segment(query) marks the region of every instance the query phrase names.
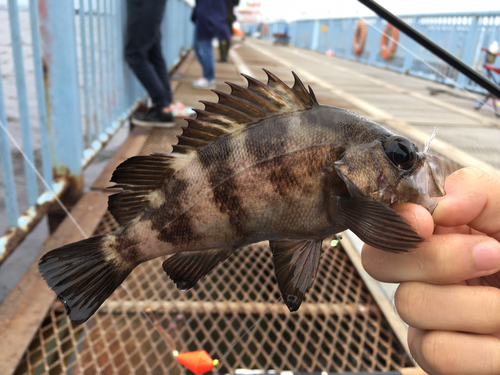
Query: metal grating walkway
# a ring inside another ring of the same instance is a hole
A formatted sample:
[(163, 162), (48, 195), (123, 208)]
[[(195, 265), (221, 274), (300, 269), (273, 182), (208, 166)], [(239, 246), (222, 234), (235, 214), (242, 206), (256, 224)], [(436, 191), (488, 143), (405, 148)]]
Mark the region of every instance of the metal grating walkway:
[[(340, 246), (331, 249), (325, 241), (318, 277), (305, 302), (297, 312), (290, 314), (284, 304), (278, 300), (280, 294), (275, 280), (270, 249), (265, 243), (249, 246), (238, 251), (188, 292), (179, 291), (162, 270), (160, 258), (139, 266), (124, 282), (125, 289), (119, 288), (92, 319), (84, 325), (72, 327), (61, 303), (55, 302), (14, 374), (64, 373), (79, 374), (189, 374), (188, 370), (179, 365), (172, 356), (172, 345), (181, 352), (204, 349), (214, 357), (221, 359), (221, 365), (213, 372), (223, 374), (232, 372), (238, 368), (305, 372), (382, 371), (396, 370), (413, 365), (346, 254)], [(119, 228), (109, 213), (105, 213), (94, 235), (104, 233)], [(153, 323), (156, 318), (162, 327), (159, 331)]]

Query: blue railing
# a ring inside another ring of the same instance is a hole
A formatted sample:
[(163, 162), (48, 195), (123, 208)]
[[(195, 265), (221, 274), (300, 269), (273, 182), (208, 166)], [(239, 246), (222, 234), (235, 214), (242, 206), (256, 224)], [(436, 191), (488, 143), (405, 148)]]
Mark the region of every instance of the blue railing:
[[(71, 1), (49, 0), (29, 0), (29, 9), (19, 9), (17, 0), (8, 0), (6, 9), (0, 9), (0, 45), (3, 53), (0, 62), (0, 141), (1, 181), (0, 196), (5, 197), (0, 203), (0, 236), (6, 228), (6, 233), (0, 239), (0, 264), (47, 211), (48, 206), (69, 184), (81, 188), (84, 169), (128, 118), (139, 100), (145, 100), (146, 93), (130, 71), (123, 58), (124, 35), (126, 16), (126, 2), (121, 0), (85, 0)], [(173, 67), (192, 45), (193, 26), (190, 21), (191, 7), (185, 0), (168, 0), (163, 25), (163, 52), (169, 67)], [(33, 166), (41, 169), (44, 183), (40, 183)], [(24, 163), (24, 174), (17, 167)]]
[[(332, 51), (336, 56), (365, 63), (432, 80), (453, 84), (458, 87), (482, 91), (466, 77), (432, 54), (402, 33), (400, 35), (397, 49), (394, 57), (385, 61), (380, 54), (381, 35), (387, 22), (377, 17), (369, 17), (363, 18), (367, 25), (367, 36), (364, 51), (359, 57), (355, 55), (353, 49), (353, 39), (359, 17), (348, 18), (305, 20), (294, 21), (289, 24), (290, 43), (299, 47), (312, 49), (321, 52)], [(485, 52), (481, 52), (481, 47), (489, 47), (494, 40), (500, 42), (500, 12), (479, 12), (474, 14), (453, 13), (441, 14), (429, 14), (401, 16), (404, 21), (459, 58), (471, 67), (480, 71), (485, 59)], [(274, 22), (263, 28), (270, 31), (266, 34), (262, 33), (262, 39), (272, 39), (273, 30), (284, 30), (283, 22)], [(245, 25), (245, 29), (254, 30), (259, 26), (254, 25)], [(496, 66), (500, 66), (500, 59), (497, 59)]]

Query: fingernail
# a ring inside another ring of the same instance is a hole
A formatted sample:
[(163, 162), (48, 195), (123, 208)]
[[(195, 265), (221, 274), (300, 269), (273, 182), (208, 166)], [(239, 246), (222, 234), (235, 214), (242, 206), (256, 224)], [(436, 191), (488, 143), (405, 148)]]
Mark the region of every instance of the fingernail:
[(487, 241), (489, 242), (483, 242), (476, 245), (473, 250), (473, 254), (476, 267), (477, 270), (484, 271), (495, 270), (500, 268), (500, 244), (495, 242)]

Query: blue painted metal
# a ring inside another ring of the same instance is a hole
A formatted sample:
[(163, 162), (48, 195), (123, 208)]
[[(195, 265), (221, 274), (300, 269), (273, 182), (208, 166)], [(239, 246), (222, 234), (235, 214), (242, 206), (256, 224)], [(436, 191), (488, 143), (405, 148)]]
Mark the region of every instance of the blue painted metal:
[[(63, 178), (56, 184), (52, 175), (72, 178), (71, 182), (81, 185), (83, 168), (88, 165), (128, 118), (141, 100), (145, 99), (146, 93), (124, 61), (124, 36), (126, 17), (126, 2), (119, 0), (82, 0), (68, 2), (57, 0), (30, 0), (31, 37), (33, 45), (34, 83), (26, 88), (26, 82), (33, 82), (29, 77), (26, 81), (21, 51), (21, 38), (16, 0), (9, 0), (13, 52), (15, 60), (16, 78), (23, 137), (23, 151), (29, 155), (30, 162), (34, 165), (30, 125), (28, 121), (28, 98), (36, 97), (38, 113), (37, 118), (40, 132), (40, 146), (44, 178), (49, 188), (59, 196), (63, 191), (60, 186), (69, 186), (68, 180)], [(8, 127), (2, 83), (0, 79), (0, 166), (6, 209), (5, 213), (7, 224), (14, 229), (0, 238), (0, 264), (21, 239), (38, 221), (46, 210), (41, 208), (36, 183), (31, 177), (27, 183), (31, 192), (29, 201), (18, 196), (9, 137), (3, 128), (8, 132)], [(163, 53), (170, 67), (178, 63), (181, 55), (188, 51), (192, 44), (195, 26), (190, 22), (191, 6), (183, 0), (168, 0), (162, 30), (164, 46)], [(27, 226), (26, 214), (19, 218), (19, 211), (30, 213)], [(47, 191), (41, 195), (45, 197), (53, 193)]]
[(41, 45), (39, 21), (37, 4), (37, 0), (30, 0), (29, 5), (32, 43), (33, 51), (33, 59), (35, 78), (36, 92), (38, 108), (38, 116), (40, 135), (43, 176), (46, 182), (49, 186), (53, 186), (52, 164), (51, 145), (51, 141), (49, 136), (50, 132), (48, 125), (45, 94), (42, 58), (42, 49)]
[[(11, 33), (14, 62), (18, 100), (20, 125), (22, 132), (23, 151), (29, 161), (34, 166), (34, 155), (29, 118), (28, 102), (22, 48), (21, 31), (20, 27), (18, 9), (16, 0), (9, 0), (8, 4), (10, 29)], [(27, 184), (28, 201), (30, 205), (35, 205), (38, 193), (36, 174), (25, 160), (24, 166)]]
[[(394, 59), (385, 61), (380, 54), (380, 41), (382, 32), (386, 24), (381, 18), (375, 17), (364, 18), (368, 29), (364, 53), (360, 56), (354, 56), (352, 48), (355, 27), (359, 18), (347, 18), (324, 19), (316, 20), (298, 20), (289, 24), (291, 44), (299, 47), (313, 49), (323, 53), (329, 50), (333, 50), (336, 56), (429, 79), (483, 92), (481, 88), (470, 82), (467, 78), (401, 33)], [(481, 69), (486, 55), (481, 51), (481, 47), (488, 47), (495, 40), (500, 42), (500, 12), (493, 12), (479, 12), (474, 14), (458, 13), (406, 15), (400, 17), (406, 22), (474, 68)], [(278, 26), (282, 28), (282, 22), (275, 22), (267, 25), (269, 30), (275, 30)], [(252, 31), (258, 28), (257, 24), (242, 25), (244, 30)], [(318, 24), (327, 26), (327, 31), (323, 30), (318, 33)], [(496, 66), (500, 66), (500, 59), (497, 59)]]
[(95, 11), (93, 4), (95, 3), (91, 0), (88, 9), (89, 26), (90, 56), (90, 62), (92, 82), (92, 92), (90, 100), (91, 106), (91, 111), (92, 123), (94, 127), (94, 132), (98, 134), (99, 127), (102, 121), (100, 112), (99, 107), (99, 90), (98, 86), (97, 65), (95, 31), (94, 19)]
[[(15, 185), (13, 167), (8, 133), (8, 126), (6, 118), (6, 114), (4, 100), (2, 80), (0, 78), (0, 163), (3, 183), (3, 187), (5, 192), (5, 202), (8, 226), (13, 227), (17, 226), (17, 219), (19, 215)], [(2, 77), (0, 68), (0, 77)]]
[(84, 89), (84, 104), (85, 108), (84, 119), (86, 139), (87, 146), (94, 137), (94, 130), (92, 124), (92, 117), (90, 107), (90, 96), (89, 77), (88, 68), (87, 45), (86, 29), (85, 12), (84, 0), (79, 0), (79, 14), (80, 32), (81, 44), (82, 62)]
[(47, 68), (48, 94), (50, 98), (49, 107), (53, 152), (53, 169), (56, 175), (72, 177), (79, 185), (82, 181), (82, 174), (81, 159), (83, 148), (78, 71), (74, 9), (73, 2), (61, 2), (57, 0), (41, 0), (46, 11), (41, 16), (41, 23), (45, 33), (44, 38), (42, 39), (43, 55)]

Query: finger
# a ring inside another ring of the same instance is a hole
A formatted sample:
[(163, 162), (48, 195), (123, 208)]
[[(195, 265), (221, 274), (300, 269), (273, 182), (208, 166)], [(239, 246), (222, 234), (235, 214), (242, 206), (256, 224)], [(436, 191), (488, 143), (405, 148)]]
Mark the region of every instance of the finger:
[(445, 184), (446, 196), (440, 201), (433, 214), (434, 221), (439, 225), (444, 226), (454, 226), (467, 225), (481, 232), (500, 240), (500, 180), (495, 178), (476, 168), (464, 168), (453, 173), (446, 180)]
[(466, 225), (464, 225), (453, 227), (447, 227), (436, 225), (434, 229), (434, 234), (450, 234), (454, 233), (467, 234), (471, 234), (471, 228)]
[(497, 374), (500, 372), (500, 339), (489, 335), (481, 335), (457, 332), (443, 331), (427, 331), (416, 329), (410, 327), (408, 334), (408, 341), (411, 352), (417, 363), (421, 366), (423, 370), (430, 374), (442, 375), (446, 374), (455, 375), (461, 375), (480, 374), (484, 375)]
[(418, 281), (442, 284), (452, 284), (469, 279), (493, 274), (500, 271), (500, 243), (489, 237), (481, 235), (447, 234), (445, 235), (433, 235), (428, 242), (424, 242), (422, 246), (412, 252), (406, 253), (395, 253), (383, 252), (370, 246), (364, 245), (361, 258), (363, 266), (370, 275), (379, 281), (386, 282)]
[(397, 310), (401, 318), (409, 325), (416, 328), (427, 330), (436, 330), (459, 331), (483, 334), (489, 334), (500, 331), (500, 290), (494, 287), (459, 285), (438, 285), (416, 282), (404, 282), (398, 288), (394, 297)]
[(422, 206), (411, 203), (398, 203), (393, 205), (390, 207), (396, 211), (405, 218), (408, 222), (417, 232), (421, 236), (425, 238), (429, 238), (432, 234), (434, 229), (434, 222), (432, 217), (428, 211), (424, 208)]

